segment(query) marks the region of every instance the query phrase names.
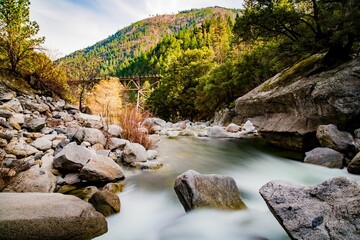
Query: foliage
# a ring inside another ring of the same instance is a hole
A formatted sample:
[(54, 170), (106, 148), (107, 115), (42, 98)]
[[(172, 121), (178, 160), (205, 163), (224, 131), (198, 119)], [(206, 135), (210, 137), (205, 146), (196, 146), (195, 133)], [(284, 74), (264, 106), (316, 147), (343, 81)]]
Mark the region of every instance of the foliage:
[(300, 55), (311, 53), (311, 54), (323, 51), (327, 51), (328, 53), (324, 60), (329, 64), (333, 64), (334, 59), (345, 60), (349, 58), (354, 42), (360, 41), (360, 24), (358, 20), (360, 17), (360, 2), (356, 0), (335, 0), (331, 1), (325, 0), (264, 0), (260, 1), (256, 0), (245, 0), (245, 10), (242, 16), (237, 18), (234, 28), (235, 35), (242, 40), (247, 41), (260, 40), (267, 41), (271, 39), (281, 39), (284, 46), (284, 50)]
[(117, 114), (118, 108), (122, 106), (122, 98), (121, 100), (122, 92), (122, 87), (117, 77), (112, 79), (99, 81), (90, 92), (88, 97), (86, 106), (88, 106), (93, 114), (97, 114), (108, 117), (111, 122)]
[(121, 137), (130, 141), (131, 142), (138, 143), (142, 145), (147, 149), (149, 149), (154, 146), (155, 143), (150, 139), (149, 140), (148, 132), (143, 129), (139, 128), (140, 127), (140, 123), (144, 121), (144, 119), (148, 117), (148, 115), (137, 112), (135, 108), (133, 107), (128, 107), (121, 110), (117, 117), (117, 119), (119, 123), (123, 130), (121, 136)]
[(29, 7), (30, 3), (29, 0), (1, 0), (0, 3), (0, 67), (4, 70), (8, 71), (12, 74), (19, 75), (26, 69), (26, 62), (36, 54), (34, 51), (44, 42), (44, 37), (35, 37), (39, 31), (39, 27), (37, 23), (30, 20)]

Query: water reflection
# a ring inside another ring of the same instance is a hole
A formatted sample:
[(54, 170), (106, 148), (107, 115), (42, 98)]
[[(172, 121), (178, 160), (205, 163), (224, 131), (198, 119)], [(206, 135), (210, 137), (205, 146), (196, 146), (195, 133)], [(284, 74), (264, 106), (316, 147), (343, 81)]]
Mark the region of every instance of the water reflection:
[[(156, 240), (179, 239), (277, 239), (288, 239), (287, 235), (270, 212), (258, 193), (259, 188), (269, 181), (276, 179), (290, 181), (296, 183), (309, 185), (316, 184), (335, 176), (348, 175), (346, 170), (332, 169), (301, 163), (295, 159), (303, 159), (301, 154), (285, 151), (272, 147), (261, 141), (253, 140), (199, 139), (195, 138), (184, 137), (175, 139), (163, 138), (159, 143), (159, 156), (165, 163), (164, 167), (157, 171), (127, 172), (126, 189), (120, 194), (121, 202), (121, 213), (108, 218), (109, 232), (98, 239), (151, 239)], [(186, 215), (173, 190), (173, 186), (176, 176), (190, 169), (206, 174), (213, 173), (227, 175), (234, 178), (241, 193), (242, 198), (249, 208), (248, 210), (232, 212), (215, 210), (196, 210)]]

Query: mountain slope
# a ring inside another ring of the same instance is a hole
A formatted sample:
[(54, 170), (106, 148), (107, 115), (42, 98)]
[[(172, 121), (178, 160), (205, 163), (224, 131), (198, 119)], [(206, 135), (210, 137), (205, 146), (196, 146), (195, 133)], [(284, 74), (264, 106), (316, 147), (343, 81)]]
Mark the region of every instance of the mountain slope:
[(161, 15), (139, 21), (129, 26), (122, 29), (111, 36), (91, 46), (73, 53), (59, 60), (60, 61), (65, 61), (74, 58), (78, 55), (81, 55), (88, 59), (93, 57), (97, 57), (101, 58), (101, 73), (107, 75), (114, 75), (118, 66), (123, 62), (138, 56), (143, 52), (155, 46), (164, 36), (173, 34), (178, 32), (182, 29), (191, 27), (195, 25), (199, 26), (204, 21), (218, 15), (227, 16), (234, 19), (239, 10), (228, 9), (217, 7), (213, 8), (195, 9), (178, 13), (180, 14), (168, 15)]

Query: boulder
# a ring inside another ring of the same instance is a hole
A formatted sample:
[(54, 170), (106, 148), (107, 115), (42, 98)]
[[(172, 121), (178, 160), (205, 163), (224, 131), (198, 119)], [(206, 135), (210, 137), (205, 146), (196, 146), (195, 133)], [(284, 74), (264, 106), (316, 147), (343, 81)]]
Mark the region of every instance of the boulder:
[(44, 150), (45, 151), (51, 148), (52, 148), (52, 142), (48, 137), (44, 136), (45, 137), (41, 137), (32, 142), (31, 145), (36, 148), (40, 150)]
[(50, 111), (50, 110), (49, 106), (44, 103), (37, 103), (30, 100), (26, 100), (24, 104), (25, 108), (33, 112), (36, 111), (40, 113), (47, 112), (45, 111)]
[(54, 162), (54, 167), (60, 169), (60, 170), (73, 171), (78, 171), (86, 165), (88, 161), (92, 158), (93, 154), (90, 150), (82, 146), (77, 145), (74, 141), (73, 143), (70, 143), (63, 148), (59, 153), (55, 155)]
[(360, 174), (360, 151), (351, 161), (348, 166), (347, 169), (348, 172), (354, 174)]
[(88, 163), (81, 169), (80, 174), (80, 178), (91, 182), (113, 182), (117, 180), (124, 179), (125, 177), (123, 172), (120, 166), (114, 162), (111, 158), (105, 156), (99, 155), (92, 157)]
[(147, 150), (147, 158), (148, 160), (152, 160), (157, 158), (158, 152), (155, 150)]
[(349, 152), (353, 153), (355, 150), (354, 140), (351, 134), (347, 132), (341, 131), (339, 131), (335, 125), (331, 124), (327, 125), (320, 125), (317, 130), (316, 136), (319, 141), (321, 145), (321, 146), (330, 148), (338, 151), (344, 153), (349, 153)]
[(14, 142), (10, 142), (5, 148), (5, 151), (8, 153), (16, 155), (18, 157), (26, 157), (34, 154), (40, 151), (23, 141), (18, 141), (20, 142), (12, 141)]
[(213, 127), (211, 127), (207, 129), (207, 133), (208, 137), (213, 138), (225, 138), (229, 137), (228, 133), (221, 127), (215, 126)]
[(53, 192), (56, 186), (56, 177), (49, 171), (44, 169), (40, 169), (37, 165), (28, 170), (20, 173), (14, 177), (10, 179), (7, 185), (3, 190), (5, 192), (36, 192), (49, 193)]
[(213, 124), (217, 126), (225, 126), (231, 123), (232, 119), (234, 115), (234, 114), (233, 110), (225, 109), (224, 109), (215, 113), (214, 119), (214, 123)]
[(186, 136), (190, 137), (195, 136), (197, 135), (191, 130), (187, 128), (182, 130), (181, 130), (179, 134), (177, 135), (180, 136)]
[[(310, 150), (318, 146), (318, 142), (316, 138), (316, 133), (318, 126), (333, 123), (341, 129), (355, 129), (360, 127), (360, 83), (358, 73), (360, 70), (360, 57), (347, 62), (340, 66), (324, 72), (311, 74), (300, 67), (305, 65), (306, 61), (298, 64), (273, 77), (243, 96), (236, 100), (236, 113), (243, 118), (251, 118), (252, 123), (256, 126), (259, 133), (265, 139), (278, 146), (294, 150), (305, 151)], [(301, 68), (304, 74), (293, 78), (294, 72), (301, 73)], [(312, 56), (315, 58), (320, 56)]]
[(30, 131), (35, 132), (40, 132), (42, 128), (44, 128), (46, 123), (45, 118), (30, 118), (25, 122), (24, 127)]
[(20, 102), (17, 98), (14, 98), (9, 101), (1, 105), (0, 104), (0, 109), (2, 109), (12, 111), (16, 113), (20, 113), (24, 111), (23, 110), (22, 106)]
[(225, 130), (228, 132), (236, 133), (237, 132), (240, 130), (240, 126), (234, 123), (230, 123), (226, 128)]
[(158, 132), (160, 131), (164, 128), (166, 128), (166, 121), (163, 120), (158, 118), (147, 118), (142, 122), (141, 127), (148, 129), (150, 132), (151, 133)]
[(8, 101), (16, 97), (16, 92), (2, 92), (0, 95), (0, 101)]
[(244, 125), (243, 125), (241, 129), (243, 131), (241, 132), (248, 133), (252, 133), (254, 132), (256, 128), (255, 127), (250, 120), (247, 120)]
[(96, 115), (87, 114), (81, 113), (80, 112), (77, 116), (77, 120), (78, 120), (83, 123), (86, 127), (99, 129), (100, 128), (103, 126), (102, 120), (100, 116)]
[(113, 138), (110, 138), (110, 140), (108, 144), (108, 149), (113, 150), (118, 149), (122, 150), (124, 149), (126, 145), (130, 143), (128, 140), (116, 138), (115, 137), (111, 137)]
[(123, 161), (128, 164), (132, 163), (133, 162), (146, 162), (147, 160), (147, 154), (146, 150), (141, 144), (135, 143), (128, 143), (130, 144), (126, 144), (126, 145), (123, 152)]
[(8, 111), (9, 110), (4, 110), (0, 109), (0, 117), (5, 118), (9, 118), (13, 116), (12, 112)]
[(97, 143), (99, 143), (103, 145), (103, 147), (106, 143), (106, 140), (104, 135), (99, 129), (91, 128), (81, 128), (77, 130), (74, 136), (74, 139), (79, 143), (86, 141), (93, 145)]
[(99, 191), (93, 194), (89, 201), (97, 211), (101, 213), (102, 215), (107, 216), (120, 212), (120, 207), (121, 205), (119, 197), (115, 194), (109, 191), (104, 190), (106, 191)]
[(16, 240), (43, 240), (52, 239), (56, 240), (69, 239), (91, 239), (101, 235), (107, 232), (107, 223), (103, 215), (97, 212), (89, 203), (85, 202), (78, 198), (57, 193), (1, 193), (0, 204), (0, 219), (1, 239)]
[(77, 188), (76, 186), (72, 185), (65, 185), (61, 187), (58, 192), (60, 193), (64, 193), (66, 194), (75, 196), (85, 201), (88, 201), (92, 196), (92, 195), (98, 191), (98, 188), (94, 186), (89, 186), (81, 188)]
[(270, 210), (289, 235), (291, 239), (360, 239), (360, 233), (358, 229), (360, 229), (360, 179), (350, 179), (343, 177), (338, 177), (326, 181), (321, 184), (314, 186), (300, 186), (285, 182), (279, 181), (272, 181), (266, 184), (260, 189), (260, 193)]
[(119, 125), (113, 124), (112, 125), (108, 125), (107, 130), (108, 133), (113, 137), (120, 137), (123, 130), (122, 129)]
[(63, 179), (65, 184), (72, 185), (76, 184), (80, 182), (81, 182), (81, 180), (78, 173), (68, 173), (68, 175), (67, 173)]
[(178, 197), (186, 212), (198, 208), (215, 208), (233, 210), (238, 210), (246, 208), (245, 204), (241, 200), (239, 191), (233, 178), (226, 176), (213, 174), (209, 175), (201, 174), (193, 170), (189, 170), (176, 178), (174, 189)]
[(23, 114), (17, 113), (13, 113), (11, 117), (9, 119), (10, 126), (12, 124), (17, 124), (21, 125), (25, 123), (25, 118)]
[(328, 148), (321, 148), (319, 147), (305, 153), (305, 157), (304, 162), (314, 164), (331, 168), (341, 168), (343, 167), (343, 163), (344, 155), (332, 149)]
[(49, 150), (45, 155), (41, 157), (41, 169), (43, 169), (51, 171), (53, 168), (54, 157), (53, 155), (54, 151), (53, 150)]

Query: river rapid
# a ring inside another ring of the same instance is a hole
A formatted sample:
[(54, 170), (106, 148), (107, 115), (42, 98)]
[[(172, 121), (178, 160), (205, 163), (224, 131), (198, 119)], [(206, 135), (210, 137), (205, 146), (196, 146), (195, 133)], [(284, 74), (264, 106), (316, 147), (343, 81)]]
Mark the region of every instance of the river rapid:
[[(109, 230), (107, 234), (96, 239), (114, 239), (135, 240), (139, 239), (154, 240), (166, 240), (211, 239), (222, 240), (289, 239), (287, 235), (268, 209), (258, 191), (266, 182), (273, 180), (284, 180), (299, 184), (314, 185), (336, 176), (359, 177), (347, 173), (346, 169), (332, 169), (299, 162), (304, 157), (298, 153), (289, 152), (271, 146), (259, 139), (218, 139), (183, 137), (171, 138), (163, 137), (158, 143), (159, 158), (164, 162), (164, 166), (158, 170), (125, 170), (126, 177), (124, 191), (119, 194), (121, 202), (121, 212), (107, 218)], [(186, 214), (173, 189), (174, 182), (177, 176), (191, 169), (203, 174), (220, 174), (230, 176), (235, 179), (242, 199), (249, 209), (240, 211), (228, 211), (208, 209), (196, 210)]]

